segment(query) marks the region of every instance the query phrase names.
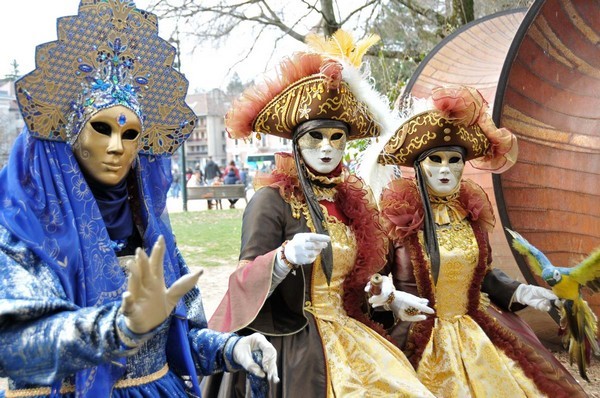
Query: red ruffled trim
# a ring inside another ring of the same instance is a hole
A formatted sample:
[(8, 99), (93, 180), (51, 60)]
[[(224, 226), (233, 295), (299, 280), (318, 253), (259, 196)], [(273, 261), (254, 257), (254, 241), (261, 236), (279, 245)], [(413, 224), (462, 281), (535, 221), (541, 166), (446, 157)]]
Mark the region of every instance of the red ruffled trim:
[[(393, 180), (383, 192), (380, 204), (384, 229), (393, 240), (401, 240), (423, 228), (424, 214), (422, 201), (414, 179), (401, 178), (401, 179)], [(491, 203), (485, 191), (477, 184), (469, 180), (461, 180), (459, 200), (463, 208), (468, 212), (470, 220), (482, 226), (486, 231), (491, 232), (495, 224), (495, 219)]]
[(380, 205), (384, 228), (392, 240), (402, 240), (407, 236), (415, 233), (422, 227), (424, 220), (424, 212), (422, 203), (419, 192), (414, 180), (410, 179), (396, 179), (391, 182), (382, 194)]
[(278, 189), (282, 198), (288, 202), (293, 196), (304, 201), (304, 197), (300, 185), (296, 169), (294, 157), (291, 153), (280, 152), (275, 154), (275, 169), (269, 173), (258, 173), (255, 177), (253, 183), (254, 189), (257, 190), (266, 186)]
[[(421, 246), (416, 233), (407, 238), (409, 250), (410, 248), (411, 261), (419, 296), (429, 299), (429, 307), (435, 307), (435, 298), (433, 291), (432, 277)], [(431, 338), (433, 327), (435, 323), (435, 315), (428, 315), (427, 319), (420, 322), (414, 323), (407, 343), (407, 351), (414, 352), (408, 359), (416, 370), (417, 368), (427, 343)]]
[(481, 186), (468, 179), (461, 182), (460, 193), (459, 199), (463, 207), (467, 210), (469, 219), (483, 228), (486, 232), (490, 232), (493, 230), (495, 223), (495, 218), (492, 206), (488, 196)]
[(354, 175), (350, 175), (346, 181), (338, 186), (338, 194), (336, 202), (344, 214), (350, 220), (350, 226), (355, 235), (357, 243), (357, 256), (355, 264), (351, 272), (344, 281), (344, 306), (348, 315), (367, 325), (391, 341), (389, 336), (382, 325), (371, 320), (364, 311), (365, 297), (364, 288), (372, 275), (378, 272), (385, 266), (388, 247), (388, 238), (381, 224), (377, 207), (371, 194), (365, 188), (363, 181)]

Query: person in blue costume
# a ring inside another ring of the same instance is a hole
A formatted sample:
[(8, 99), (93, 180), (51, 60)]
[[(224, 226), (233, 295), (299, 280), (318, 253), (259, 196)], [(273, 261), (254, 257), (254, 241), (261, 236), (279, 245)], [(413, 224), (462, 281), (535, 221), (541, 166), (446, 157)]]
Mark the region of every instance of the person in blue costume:
[(194, 127), (196, 118), (185, 102), (188, 81), (173, 68), (175, 49), (158, 36), (157, 18), (125, 0), (81, 0), (78, 15), (58, 19), (58, 40), (37, 47), (36, 69), (16, 82), (17, 98), (26, 126), (14, 145), (7, 165), (0, 173), (0, 377), (8, 378), (8, 390), (0, 393), (0, 397), (177, 397), (200, 396), (198, 376), (246, 369), (256, 392), (264, 393), (265, 379), (277, 382), (276, 351), (260, 333), (243, 337), (208, 329), (197, 283), (200, 272), (190, 273), (176, 245), (166, 210), (167, 191), (171, 183), (171, 154), (183, 143)]

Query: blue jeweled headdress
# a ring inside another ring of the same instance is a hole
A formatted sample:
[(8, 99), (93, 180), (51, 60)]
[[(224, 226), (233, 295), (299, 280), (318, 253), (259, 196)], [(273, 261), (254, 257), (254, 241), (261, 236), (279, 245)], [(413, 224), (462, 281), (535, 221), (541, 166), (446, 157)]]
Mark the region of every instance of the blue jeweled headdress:
[(173, 153), (191, 133), (197, 117), (185, 102), (188, 84), (184, 76), (172, 68), (176, 49), (158, 36), (157, 18), (153, 14), (137, 9), (131, 0), (81, 0), (78, 15), (58, 18), (58, 40), (40, 45), (36, 50), (36, 69), (16, 82), (17, 99), (24, 119), (30, 131), (36, 138), (73, 142), (87, 121), (97, 111), (117, 105), (126, 106), (140, 116), (143, 124), (140, 153), (159, 155)]

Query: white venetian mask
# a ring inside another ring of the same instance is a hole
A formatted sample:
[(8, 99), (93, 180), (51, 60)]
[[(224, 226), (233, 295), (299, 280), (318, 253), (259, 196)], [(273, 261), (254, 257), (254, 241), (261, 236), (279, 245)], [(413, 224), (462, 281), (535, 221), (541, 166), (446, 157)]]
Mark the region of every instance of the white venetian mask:
[(327, 174), (333, 171), (341, 162), (344, 152), (347, 139), (347, 135), (345, 129), (334, 127), (315, 128), (306, 133), (298, 139), (298, 144), (302, 157), (307, 165), (315, 171), (322, 174)]
[(441, 150), (432, 153), (421, 163), (425, 179), (427, 185), (433, 193), (439, 196), (446, 196), (453, 193), (458, 189), (459, 185), (465, 165), (461, 153), (454, 151), (445, 151)]

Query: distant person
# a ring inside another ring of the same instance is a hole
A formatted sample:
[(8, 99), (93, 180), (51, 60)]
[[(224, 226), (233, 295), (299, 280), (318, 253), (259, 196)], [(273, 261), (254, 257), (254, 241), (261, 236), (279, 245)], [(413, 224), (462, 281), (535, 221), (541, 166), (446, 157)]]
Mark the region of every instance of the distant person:
[[(215, 179), (218, 178), (220, 179), (222, 177), (222, 173), (219, 167), (213, 160), (210, 155), (204, 169), (204, 175), (207, 185), (212, 185), (215, 183)], [(212, 209), (213, 201), (209, 199), (208, 202), (208, 209)]]
[(171, 197), (175, 198), (179, 198), (179, 196), (181, 189), (181, 177), (179, 171), (180, 170), (172, 170), (172, 181), (170, 189)]
[[(225, 171), (225, 176), (222, 182), (226, 185), (231, 185), (240, 184), (241, 182), (240, 172), (235, 163), (235, 161), (231, 160)], [(235, 208), (235, 204), (239, 199), (227, 199), (230, 203), (230, 209)]]
[(243, 167), (240, 171), (240, 179), (242, 184), (246, 187), (247, 187), (249, 182), (248, 177), (248, 169), (247, 167)]
[(236, 165), (235, 161), (231, 160), (228, 165), (225, 169), (224, 173), (225, 177), (224, 179), (224, 183), (227, 184), (226, 178), (231, 171), (233, 171), (236, 180), (241, 181), (240, 173), (239, 169)]
[(202, 186), (203, 184), (202, 173), (199, 169), (194, 172), (192, 176), (187, 182), (187, 187), (195, 187)]
[(213, 161), (212, 157), (208, 157), (208, 160), (204, 168), (204, 173), (206, 180), (206, 181), (209, 186), (216, 177), (220, 178), (222, 177), (222, 173), (218, 165)]

